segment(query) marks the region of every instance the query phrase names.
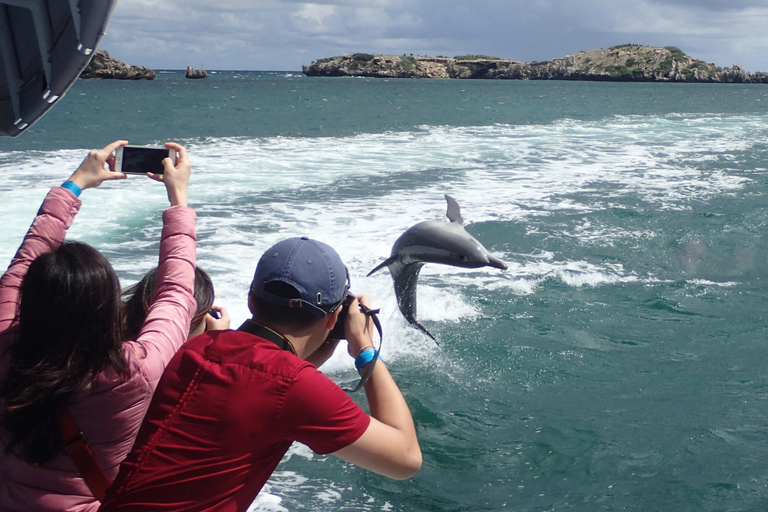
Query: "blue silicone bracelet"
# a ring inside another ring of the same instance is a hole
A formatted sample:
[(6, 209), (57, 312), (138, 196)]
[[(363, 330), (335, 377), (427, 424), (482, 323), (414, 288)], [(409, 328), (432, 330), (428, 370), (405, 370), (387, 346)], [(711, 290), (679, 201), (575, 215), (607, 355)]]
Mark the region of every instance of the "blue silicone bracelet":
[(72, 181), (64, 181), (66, 182), (62, 183), (61, 187), (69, 190), (77, 197), (79, 197), (82, 191), (82, 189)]
[[(355, 366), (358, 372), (361, 373), (364, 367), (373, 361), (376, 351), (372, 348), (368, 348), (370, 349), (365, 350), (358, 355), (355, 360)], [(380, 355), (377, 359), (381, 360)]]

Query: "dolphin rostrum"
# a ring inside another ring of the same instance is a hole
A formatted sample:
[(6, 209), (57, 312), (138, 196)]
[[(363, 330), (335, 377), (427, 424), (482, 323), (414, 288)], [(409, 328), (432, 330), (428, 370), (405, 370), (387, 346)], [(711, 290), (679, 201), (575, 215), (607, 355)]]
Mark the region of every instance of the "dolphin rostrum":
[(448, 223), (435, 220), (421, 222), (407, 229), (394, 243), (390, 257), (368, 273), (368, 277), (383, 267), (388, 267), (394, 282), (395, 293), (400, 311), (408, 322), (437, 342), (433, 335), (416, 320), (416, 291), (419, 272), (425, 263), (437, 263), (466, 268), (477, 268), (487, 266), (507, 270), (507, 264), (493, 256), (473, 237), (464, 228), (459, 205), (454, 199), (446, 194)]

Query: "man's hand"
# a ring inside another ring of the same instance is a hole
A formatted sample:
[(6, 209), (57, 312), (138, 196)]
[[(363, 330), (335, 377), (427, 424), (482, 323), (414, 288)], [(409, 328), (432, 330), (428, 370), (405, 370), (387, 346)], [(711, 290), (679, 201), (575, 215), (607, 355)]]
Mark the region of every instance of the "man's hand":
[(356, 358), (364, 349), (373, 347), (373, 331), (372, 327), (373, 323), (370, 317), (364, 314), (360, 309), (359, 304), (362, 304), (370, 308), (370, 301), (367, 295), (357, 295), (350, 303), (348, 307), (348, 312), (345, 325), (345, 333), (347, 337), (348, 345), (348, 352), (351, 357)]

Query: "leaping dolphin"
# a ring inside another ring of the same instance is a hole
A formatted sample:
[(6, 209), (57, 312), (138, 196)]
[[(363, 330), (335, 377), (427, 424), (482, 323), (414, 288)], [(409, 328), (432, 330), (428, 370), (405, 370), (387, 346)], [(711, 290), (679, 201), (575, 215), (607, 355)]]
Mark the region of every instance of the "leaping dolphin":
[(507, 264), (488, 253), (484, 246), (468, 233), (464, 228), (459, 204), (446, 193), (448, 223), (435, 220), (421, 222), (407, 229), (394, 243), (390, 257), (369, 272), (369, 276), (384, 267), (388, 267), (393, 279), (397, 302), (400, 310), (408, 322), (437, 342), (433, 335), (416, 320), (417, 303), (416, 298), (417, 281), (419, 273), (425, 263), (438, 263), (465, 268), (477, 268), (487, 266), (507, 270)]

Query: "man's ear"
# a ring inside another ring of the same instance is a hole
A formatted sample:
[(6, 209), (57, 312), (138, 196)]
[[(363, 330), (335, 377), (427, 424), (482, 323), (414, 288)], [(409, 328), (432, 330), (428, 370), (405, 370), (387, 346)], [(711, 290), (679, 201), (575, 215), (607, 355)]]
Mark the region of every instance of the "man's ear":
[(342, 310), (342, 307), (339, 307), (331, 314), (326, 317), (325, 322), (326, 322), (325, 326), (327, 330), (333, 330), (334, 327)]
[(248, 297), (248, 308), (252, 315), (255, 313), (255, 301), (253, 296), (249, 292)]

